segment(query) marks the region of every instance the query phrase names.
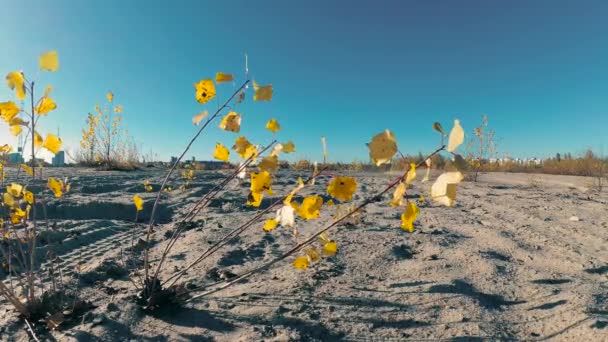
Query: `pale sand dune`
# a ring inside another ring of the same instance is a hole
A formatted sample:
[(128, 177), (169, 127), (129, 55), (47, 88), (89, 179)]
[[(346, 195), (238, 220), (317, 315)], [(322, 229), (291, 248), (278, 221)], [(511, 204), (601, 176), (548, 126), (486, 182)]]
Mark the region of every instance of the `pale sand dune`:
[[(608, 192), (599, 195), (588, 190), (589, 179), (581, 177), (497, 173), (482, 175), (479, 182), (460, 185), (457, 206), (448, 208), (429, 203), (423, 205), (413, 235), (399, 228), (400, 210), (387, 206), (388, 199), (370, 205), (362, 223), (352, 226), (340, 226), (329, 234), (340, 245), (338, 255), (323, 259), (304, 271), (295, 269), (287, 262), (187, 307), (154, 317), (142, 314), (132, 302), (133, 284), (118, 273), (111, 280), (106, 268), (96, 270), (106, 259), (121, 263), (121, 255), (129, 245), (134, 209), (130, 198), (137, 193), (147, 201), (142, 217), (149, 217), (153, 193), (143, 194), (142, 180), (149, 178), (157, 185), (162, 177), (160, 170), (131, 173), (100, 173), (89, 170), (48, 170), (48, 174), (68, 174), (73, 182), (73, 193), (48, 203), (51, 219), (69, 218), (60, 222), (56, 238), (65, 240), (56, 250), (69, 272), (81, 260), (88, 273), (81, 285), (81, 294), (98, 307), (80, 324), (52, 334), (58, 340), (142, 340), (165, 341), (209, 340), (232, 341), (273, 340), (444, 340), (448, 341), (511, 340), (608, 341)], [(164, 279), (254, 213), (244, 207), (248, 184), (236, 184), (200, 216), (200, 226), (187, 231), (175, 246), (174, 253), (160, 274)], [(213, 282), (212, 268), (226, 269), (238, 274), (271, 259), (295, 245), (290, 231), (280, 227), (268, 234), (262, 231), (260, 222), (183, 278), (192, 285)], [(162, 197), (161, 222), (155, 232), (152, 259), (156, 260), (166, 243), (165, 232), (171, 230), (171, 222), (222, 176), (216, 172), (199, 173), (191, 189), (184, 193), (177, 191)], [(0, 305), (1, 340), (27, 340), (8, 304)], [(392, 175), (358, 173), (359, 186), (355, 201), (382, 189)], [(331, 220), (329, 210), (324, 206), (321, 219), (298, 223), (300, 234), (307, 235)], [(295, 184), (295, 173), (281, 173), (272, 186), (277, 196), (286, 192)], [(328, 179), (320, 179), (314, 189), (305, 190), (304, 194), (323, 193)], [(409, 195), (415, 198), (431, 186), (416, 182)]]

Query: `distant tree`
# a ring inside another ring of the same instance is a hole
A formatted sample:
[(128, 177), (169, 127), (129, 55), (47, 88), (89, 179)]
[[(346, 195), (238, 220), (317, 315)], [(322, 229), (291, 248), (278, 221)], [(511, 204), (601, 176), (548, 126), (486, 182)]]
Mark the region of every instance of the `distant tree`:
[(476, 182), (483, 163), (490, 157), (496, 154), (495, 138), (495, 134), (494, 130), (489, 128), (487, 115), (482, 115), (482, 124), (473, 130), (473, 135), (466, 147), (468, 161), (471, 167), (472, 180)]
[(558, 161), (556, 162), (560, 162), (561, 161), (561, 157), (560, 153), (557, 153), (555, 159)]

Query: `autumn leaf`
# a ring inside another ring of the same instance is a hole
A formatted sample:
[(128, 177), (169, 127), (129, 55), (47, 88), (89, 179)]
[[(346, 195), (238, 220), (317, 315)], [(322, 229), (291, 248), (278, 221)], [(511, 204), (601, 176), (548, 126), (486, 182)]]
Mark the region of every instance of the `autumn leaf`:
[(140, 196), (136, 195), (133, 196), (133, 201), (137, 211), (142, 211), (143, 209), (144, 202), (142, 198)]
[(323, 198), (319, 196), (314, 195), (310, 196), (304, 198), (301, 205), (297, 209), (300, 216), (306, 220), (318, 218), (320, 213), (320, 210), (323, 204)]
[(269, 219), (265, 221), (263, 228), (264, 231), (268, 232), (273, 230), (277, 227), (278, 223), (279, 222), (273, 219)]
[(229, 112), (221, 121), (219, 125), (220, 128), (224, 130), (233, 132), (238, 133), (240, 130), (241, 121), (241, 117), (238, 113), (234, 112)]
[(22, 132), (22, 127), (19, 125), (10, 125), (9, 129), (12, 135), (15, 136), (19, 136)]
[(277, 120), (273, 118), (267, 122), (265, 127), (273, 133), (275, 133), (281, 129), (280, 125)]
[(337, 246), (336, 242), (330, 241), (326, 243), (325, 244), (323, 250), (325, 255), (332, 256), (336, 254), (337, 252)]
[(389, 163), (394, 155), (397, 151), (397, 143), (395, 138), (392, 132), (386, 129), (385, 131), (374, 136), (371, 141), (368, 145), (370, 156), (373, 163), (377, 166), (384, 164)]
[(400, 182), (395, 189), (392, 200), (388, 204), (392, 207), (398, 206), (401, 206), (403, 202), (403, 196), (405, 195), (407, 186), (405, 182)]
[(429, 180), (432, 163), (431, 158), (427, 158), (425, 161), (426, 166), (427, 166), (424, 178), (422, 180), (423, 183), (428, 181)]
[(289, 141), (283, 144), (283, 152), (286, 153), (291, 153), (295, 152), (295, 146), (293, 142), (291, 141)]
[(216, 81), (218, 84), (224, 82), (228, 82), (233, 80), (233, 75), (231, 74), (226, 74), (221, 72), (217, 72), (219, 73), (216, 73)]
[(246, 206), (247, 205), (248, 206), (259, 207), (261, 204), (263, 198), (263, 194), (261, 193), (254, 192), (250, 192), (247, 198)]
[(272, 101), (273, 91), (272, 85), (259, 86), (254, 80), (253, 83), (253, 87), (255, 92), (254, 95), (254, 100), (257, 101)]
[(262, 171), (258, 173), (251, 172), (250, 177), (251, 181), (251, 185), (250, 189), (252, 193), (259, 193), (266, 192), (270, 195), (274, 194), (273, 193), (271, 187), (271, 175), (266, 171)]
[(107, 93), (106, 97), (108, 101), (108, 102), (112, 102), (114, 97), (113, 91), (112, 93), (111, 91)]
[(37, 132), (35, 132), (34, 135), (34, 143), (35, 147), (41, 147), (43, 144), (44, 140), (42, 136)]
[(278, 168), (278, 157), (275, 155), (271, 155), (262, 159), (258, 166), (261, 171), (266, 171), (270, 173), (274, 173)]
[(33, 204), (34, 202), (34, 194), (30, 191), (25, 191), (24, 194), (24, 200), (29, 204)]
[(208, 111), (204, 111), (196, 115), (192, 118), (192, 121), (194, 125), (198, 126), (201, 121), (206, 117), (208, 116)]
[(196, 93), (195, 97), (198, 102), (202, 104), (206, 103), (214, 97), (216, 93), (215, 88), (213, 81), (209, 79), (205, 79), (198, 82), (195, 86)]
[(57, 51), (49, 51), (42, 54), (39, 59), (39, 65), (41, 70), (49, 71), (53, 72), (59, 69), (59, 64), (58, 55)]
[(321, 257), (318, 251), (313, 247), (308, 247), (303, 250), (310, 262), (314, 262), (319, 260)]
[(405, 230), (412, 232), (414, 231), (414, 227), (413, 224), (417, 217), (420, 211), (419, 209), (413, 201), (410, 201), (406, 206), (406, 208), (404, 212), (401, 217), (401, 227)]
[(437, 202), (444, 205), (448, 206), (452, 206), (455, 202), (456, 196), (457, 184), (461, 182), (464, 178), (461, 172), (446, 172), (439, 176), (431, 188), (432, 199)]
[(235, 143), (232, 148), (234, 150), (243, 158), (247, 159), (251, 157), (257, 156), (258, 152), (257, 147), (249, 142), (246, 137), (242, 136), (239, 136), (235, 141)]
[(46, 138), (42, 146), (54, 154), (57, 154), (61, 149), (62, 144), (62, 140), (60, 138), (53, 134), (49, 133)]
[(122, 105), (118, 105), (114, 107), (114, 112), (117, 113), (121, 113), (123, 109)]
[(309, 261), (307, 256), (300, 256), (295, 259), (293, 263), (294, 267), (298, 269), (306, 269), (308, 266)]
[(36, 109), (36, 113), (40, 115), (45, 115), (49, 113), (50, 111), (54, 110), (58, 107), (57, 106), (53, 99), (49, 97), (46, 96), (41, 98), (38, 105)]
[(51, 178), (48, 179), (48, 184), (47, 182), (48, 187), (54, 194), (56, 198), (61, 198), (63, 194), (63, 185), (61, 181), (51, 177)]
[(405, 183), (409, 185), (410, 184), (415, 180), (416, 176), (416, 163), (412, 163), (410, 164), (410, 168), (408, 171), (406, 175)]
[(229, 150), (225, 146), (218, 142), (216, 145), (213, 156), (216, 159), (226, 162), (229, 160)]
[(7, 193), (11, 195), (12, 197), (19, 198), (22, 194), (23, 190), (23, 186), (17, 183), (11, 183), (11, 184), (7, 186)]
[(442, 126), (439, 122), (437, 122), (433, 123), (433, 126), (431, 127), (442, 135), (445, 135), (445, 132)]
[(284, 227), (293, 227), (295, 220), (294, 212), (295, 212), (294, 208), (290, 205), (284, 205), (284, 206), (277, 210), (275, 220)]
[(0, 105), (0, 118), (7, 123), (10, 123), (16, 116), (21, 110), (14, 102), (10, 101), (6, 102), (1, 102)]
[(29, 176), (33, 176), (33, 169), (29, 166), (25, 164), (20, 164), (21, 169), (23, 169)]
[(19, 71), (10, 72), (6, 77), (8, 87), (12, 90), (15, 90), (16, 97), (20, 100), (25, 100), (25, 90), (26, 92), (25, 83), (25, 79), (23, 73)]
[(458, 147), (458, 146), (462, 144), (464, 140), (464, 131), (460, 124), (459, 120), (455, 119), (457, 120), (454, 120), (454, 125), (450, 133), (448, 141), (448, 145), (446, 151), (451, 152), (455, 151)]
[(327, 191), (331, 196), (340, 200), (345, 201), (350, 201), (354, 192), (356, 191), (357, 183), (354, 177), (335, 176), (332, 180), (328, 186)]

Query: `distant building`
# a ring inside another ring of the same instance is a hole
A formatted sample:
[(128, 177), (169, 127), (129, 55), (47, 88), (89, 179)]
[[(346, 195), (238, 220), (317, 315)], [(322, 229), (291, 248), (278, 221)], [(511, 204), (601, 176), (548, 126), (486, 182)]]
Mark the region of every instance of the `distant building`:
[(59, 151), (52, 159), (52, 166), (55, 167), (60, 167), (65, 166), (65, 152), (63, 151)]
[(8, 165), (14, 165), (23, 164), (24, 162), (24, 160), (21, 154), (21, 153), (16, 152), (18, 153), (10, 153), (7, 155), (7, 159)]

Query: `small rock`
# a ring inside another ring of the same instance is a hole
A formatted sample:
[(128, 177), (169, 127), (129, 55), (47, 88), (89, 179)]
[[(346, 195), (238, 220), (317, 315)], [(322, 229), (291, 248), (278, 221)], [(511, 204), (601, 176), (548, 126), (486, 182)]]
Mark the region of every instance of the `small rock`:
[(569, 219), (569, 221), (576, 222), (580, 221), (579, 217), (575, 216), (571, 216)]

